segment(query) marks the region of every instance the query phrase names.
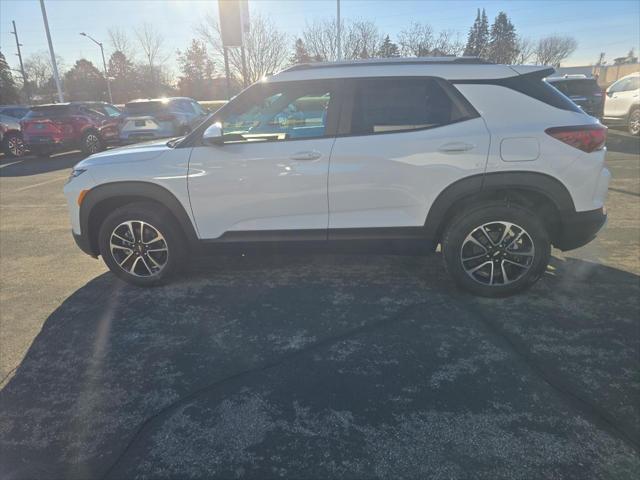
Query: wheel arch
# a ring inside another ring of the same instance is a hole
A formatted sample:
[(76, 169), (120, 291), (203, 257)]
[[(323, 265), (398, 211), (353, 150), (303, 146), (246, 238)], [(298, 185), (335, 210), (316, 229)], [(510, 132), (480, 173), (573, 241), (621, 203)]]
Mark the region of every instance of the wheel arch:
[(91, 189), (84, 198), (79, 212), (81, 232), (86, 235), (88, 245), (91, 254), (98, 255), (99, 251), (98, 244), (98, 231), (101, 223), (111, 211), (122, 206), (139, 201), (149, 201), (154, 202), (167, 209), (177, 222), (186, 238), (189, 247), (194, 248), (198, 243), (198, 237), (194, 226), (182, 203), (167, 189), (154, 183), (137, 181), (125, 181), (102, 184)]
[(429, 210), (425, 223), (426, 236), (436, 243), (440, 241), (445, 228), (449, 221), (467, 206), (473, 205), (480, 201), (497, 200), (503, 200), (506, 204), (511, 202), (528, 207), (535, 207), (541, 209), (543, 219), (553, 240), (560, 233), (562, 219), (567, 215), (575, 212), (575, 207), (572, 197), (567, 189), (559, 180), (546, 174), (535, 172), (518, 171), (516, 172), (496, 172), (476, 175), (464, 178), (452, 184), (440, 193)]

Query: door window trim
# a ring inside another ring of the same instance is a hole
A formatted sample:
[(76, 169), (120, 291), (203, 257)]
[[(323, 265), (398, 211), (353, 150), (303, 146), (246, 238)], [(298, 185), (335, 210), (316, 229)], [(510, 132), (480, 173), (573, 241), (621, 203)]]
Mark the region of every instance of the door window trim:
[[(342, 109), (336, 137), (360, 137), (396, 134), (405, 134), (409, 133), (435, 129), (459, 123), (480, 117), (479, 113), (467, 99), (449, 82), (439, 77), (429, 76), (388, 76), (366, 77), (354, 77), (344, 78), (346, 83), (342, 100)], [(388, 79), (407, 80), (431, 80), (436, 82), (455, 105), (463, 111), (464, 115), (460, 118), (446, 123), (417, 128), (379, 132), (365, 133), (352, 133), (351, 130), (353, 114), (355, 107), (356, 91), (358, 82), (370, 80), (390, 80)]]

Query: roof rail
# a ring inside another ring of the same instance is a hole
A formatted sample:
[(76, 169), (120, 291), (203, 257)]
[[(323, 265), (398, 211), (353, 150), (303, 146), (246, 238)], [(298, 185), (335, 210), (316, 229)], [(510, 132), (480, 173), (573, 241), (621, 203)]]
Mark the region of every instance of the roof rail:
[(478, 57), (464, 56), (457, 57), (451, 56), (444, 56), (442, 57), (406, 57), (384, 58), (362, 59), (346, 61), (328, 62), (317, 62), (300, 64), (287, 68), (283, 72), (309, 69), (324, 68), (352, 67), (353, 66), (373, 66), (396, 65), (416, 65), (439, 64), (492, 64), (494, 63)]

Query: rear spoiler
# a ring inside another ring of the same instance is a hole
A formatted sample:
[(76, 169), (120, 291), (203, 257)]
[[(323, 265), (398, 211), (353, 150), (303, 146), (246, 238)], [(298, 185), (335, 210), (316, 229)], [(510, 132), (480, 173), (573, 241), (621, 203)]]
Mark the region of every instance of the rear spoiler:
[(528, 76), (532, 78), (544, 78), (549, 76), (556, 72), (555, 68), (547, 66), (521, 65), (512, 65), (508, 66), (513, 70), (519, 75), (524, 75)]

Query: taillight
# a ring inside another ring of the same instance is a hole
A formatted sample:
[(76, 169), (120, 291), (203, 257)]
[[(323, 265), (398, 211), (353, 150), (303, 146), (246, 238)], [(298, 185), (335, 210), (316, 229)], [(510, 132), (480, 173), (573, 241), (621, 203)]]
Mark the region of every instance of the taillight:
[(546, 129), (545, 133), (569, 145), (588, 153), (602, 149), (605, 145), (607, 128), (599, 124), (593, 125), (574, 126), (560, 127), (554, 127)]

